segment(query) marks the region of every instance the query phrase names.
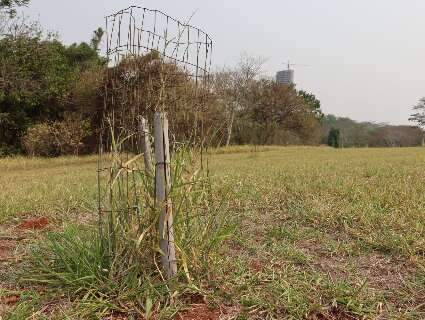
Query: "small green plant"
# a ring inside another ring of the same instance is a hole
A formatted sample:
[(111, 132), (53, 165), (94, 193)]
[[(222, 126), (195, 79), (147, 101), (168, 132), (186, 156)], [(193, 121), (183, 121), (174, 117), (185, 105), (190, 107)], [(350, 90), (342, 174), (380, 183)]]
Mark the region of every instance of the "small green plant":
[(0, 307), (0, 311), (4, 311), (0, 316), (3, 316), (5, 320), (17, 320), (34, 318), (34, 316), (40, 308), (41, 301), (40, 296), (37, 292), (29, 291), (22, 293), (18, 291), (12, 292), (5, 290), (0, 289), (0, 301), (8, 297), (13, 297), (20, 302), (16, 307), (12, 309), (8, 309), (4, 310)]

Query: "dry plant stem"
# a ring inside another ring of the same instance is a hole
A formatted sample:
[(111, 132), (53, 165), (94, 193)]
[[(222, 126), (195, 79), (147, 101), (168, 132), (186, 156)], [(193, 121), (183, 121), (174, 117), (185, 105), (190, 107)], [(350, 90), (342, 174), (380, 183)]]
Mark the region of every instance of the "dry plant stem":
[(162, 252), (162, 264), (168, 279), (174, 277), (177, 273), (177, 266), (175, 253), (175, 249), (173, 223), (172, 204), (169, 195), (171, 188), (170, 163), (168, 132), (168, 121), (165, 114), (157, 112), (155, 115), (154, 124), (155, 146), (156, 172), (155, 177), (156, 205), (160, 212), (159, 226), (160, 244), (160, 248)]
[(141, 147), (144, 157), (145, 171), (148, 176), (153, 176), (154, 172), (152, 157), (152, 152), (151, 143), (149, 138), (150, 134), (148, 125), (148, 121), (144, 118), (143, 117), (139, 117), (139, 121), (140, 143)]

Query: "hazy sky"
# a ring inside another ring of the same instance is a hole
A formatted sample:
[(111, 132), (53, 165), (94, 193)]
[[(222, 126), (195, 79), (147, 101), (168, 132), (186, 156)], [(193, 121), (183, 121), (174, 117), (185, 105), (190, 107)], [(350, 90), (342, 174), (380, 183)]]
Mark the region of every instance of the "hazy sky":
[(31, 0), (31, 5), (24, 11), (30, 16), (39, 20), (46, 29), (58, 31), (62, 40), (67, 44), (89, 40), (94, 29), (104, 25), (104, 16), (133, 4), (163, 11), (184, 21), (194, 13), (191, 23), (207, 31), (214, 40), (213, 65), (218, 66), (231, 66), (237, 62), (242, 52), (267, 58), (264, 75), (273, 76), (278, 69), (285, 68), (284, 61), (310, 65), (310, 67), (294, 67), (297, 87), (314, 93), (321, 101), (324, 112), (356, 119), (407, 125), (411, 108), (425, 93), (425, 0), (265, 0), (261, 1), (241, 0), (142, 0)]

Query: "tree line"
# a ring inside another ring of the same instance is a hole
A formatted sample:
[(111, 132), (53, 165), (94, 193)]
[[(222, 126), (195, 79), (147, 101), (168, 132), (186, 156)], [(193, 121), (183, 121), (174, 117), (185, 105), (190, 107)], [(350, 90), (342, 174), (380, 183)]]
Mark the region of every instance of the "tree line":
[(10, 154), (24, 152), (42, 155), (54, 155), (66, 153), (76, 153), (82, 144), (82, 140), (87, 137), (90, 130), (90, 123), (89, 110), (82, 106), (82, 100), (86, 93), (88, 81), (87, 77), (94, 76), (98, 70), (104, 68), (106, 62), (99, 54), (96, 46), (101, 34), (95, 33), (90, 44), (84, 42), (67, 46), (63, 45), (54, 34), (44, 35), (38, 24), (29, 23), (23, 18), (9, 19), (9, 24), (3, 26), (3, 36), (0, 40), (0, 149), (2, 154)]
[(417, 126), (401, 125), (389, 125), (384, 123), (362, 122), (358, 122), (346, 117), (337, 117), (333, 115), (327, 115), (322, 119), (321, 134), (321, 143), (330, 145), (337, 148), (344, 147), (410, 147), (423, 145), (423, 140), (424, 134), (422, 129)]
[[(171, 131), (175, 138), (181, 140), (190, 139), (196, 131), (201, 130), (197, 125), (200, 119), (210, 143), (216, 146), (235, 144), (306, 144), (315, 145), (329, 143), (329, 133), (338, 131), (338, 138), (331, 140), (348, 147), (377, 146), (403, 146), (418, 145), (422, 140), (422, 130), (416, 127), (391, 126), (369, 123), (358, 123), (349, 119), (323, 115), (320, 102), (313, 94), (262, 77), (263, 59), (243, 55), (237, 66), (216, 70), (211, 76), (209, 85), (200, 96), (191, 80), (179, 66), (163, 61), (160, 54), (153, 52), (140, 57), (127, 57), (118, 66), (110, 67), (107, 60), (98, 53), (103, 34), (102, 28), (94, 31), (90, 41), (65, 46), (55, 33), (44, 33), (41, 26), (16, 15), (16, 7), (29, 2), (18, 0), (0, 0), (0, 12), (3, 22), (0, 27), (0, 155), (23, 153), (44, 156), (89, 153), (96, 151), (99, 133), (104, 129), (104, 115), (114, 109), (119, 111), (114, 117), (135, 117), (129, 110), (137, 108), (138, 112), (149, 118), (158, 106), (160, 96), (170, 116)], [(421, 110), (419, 106), (413, 120), (419, 119)], [(168, 74), (164, 81), (163, 72)]]
[[(159, 54), (153, 52), (140, 57), (129, 57), (113, 68), (98, 52), (103, 33), (101, 29), (94, 31), (91, 41), (66, 46), (52, 33), (45, 34), (37, 23), (28, 22), (25, 18), (8, 16), (8, 23), (3, 24), (0, 42), (0, 155), (22, 153), (45, 156), (95, 152), (104, 114), (112, 108), (119, 109), (122, 116), (130, 116), (125, 110), (134, 104), (134, 92), (145, 92), (137, 102), (140, 113), (150, 118), (158, 104), (157, 97), (161, 96), (169, 114), (173, 135), (179, 139), (186, 139), (193, 134), (193, 123), (202, 118), (202, 125), (210, 136), (210, 142), (216, 146), (234, 144), (316, 144), (322, 115), (319, 101), (311, 94), (298, 90), (293, 86), (284, 86), (260, 76), (262, 60), (244, 56), (236, 67), (219, 70), (212, 74), (209, 87), (204, 89), (202, 104), (194, 94), (194, 85), (181, 68), (173, 64), (164, 62)], [(161, 74), (165, 70), (170, 75), (164, 83)], [(135, 70), (138, 77), (129, 77)], [(115, 79), (110, 77), (111, 73), (115, 74)]]

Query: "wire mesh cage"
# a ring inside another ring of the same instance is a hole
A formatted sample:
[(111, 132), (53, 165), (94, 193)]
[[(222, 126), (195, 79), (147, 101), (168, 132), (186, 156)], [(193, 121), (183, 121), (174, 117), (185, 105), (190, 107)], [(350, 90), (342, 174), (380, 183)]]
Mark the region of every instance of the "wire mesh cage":
[(184, 139), (194, 135), (193, 129), (197, 129), (199, 125), (199, 115), (203, 110), (208, 91), (209, 73), (211, 66), (212, 41), (209, 35), (200, 29), (175, 19), (160, 11), (133, 6), (106, 17), (107, 41), (107, 54), (109, 62), (108, 82), (106, 90), (105, 105), (109, 114), (114, 113), (114, 121), (120, 123), (121, 127), (128, 129), (136, 127), (134, 121), (140, 113), (151, 120), (154, 111), (167, 111), (170, 118), (171, 132), (179, 138)]
[(159, 53), (164, 58), (173, 63), (178, 63), (194, 78), (195, 82), (206, 80), (211, 66), (212, 41), (209, 35), (202, 30), (187, 23), (181, 22), (160, 11), (134, 6), (133, 6), (106, 17), (107, 41), (107, 54), (111, 59), (111, 64), (116, 65), (129, 56), (140, 56), (153, 51)]
[(152, 146), (149, 123), (153, 123), (155, 112), (163, 112), (168, 114), (171, 149), (177, 149), (180, 142), (196, 143), (203, 140), (203, 123), (206, 118), (205, 111), (209, 94), (209, 73), (211, 65), (212, 41), (208, 34), (200, 29), (175, 19), (160, 11), (133, 6), (106, 17), (106, 31), (107, 39), (106, 52), (108, 63), (104, 92), (104, 114), (103, 127), (100, 134), (98, 170), (99, 214), (99, 223), (104, 249), (109, 252), (108, 256), (113, 257), (121, 252), (126, 254), (133, 249), (128, 249), (128, 242), (123, 243), (119, 240), (124, 238), (139, 239), (129, 243), (140, 243), (143, 234), (143, 241), (155, 242), (157, 237), (153, 227), (158, 214), (155, 210), (155, 190), (152, 173), (144, 166), (142, 153), (151, 152), (145, 148), (147, 144)]

